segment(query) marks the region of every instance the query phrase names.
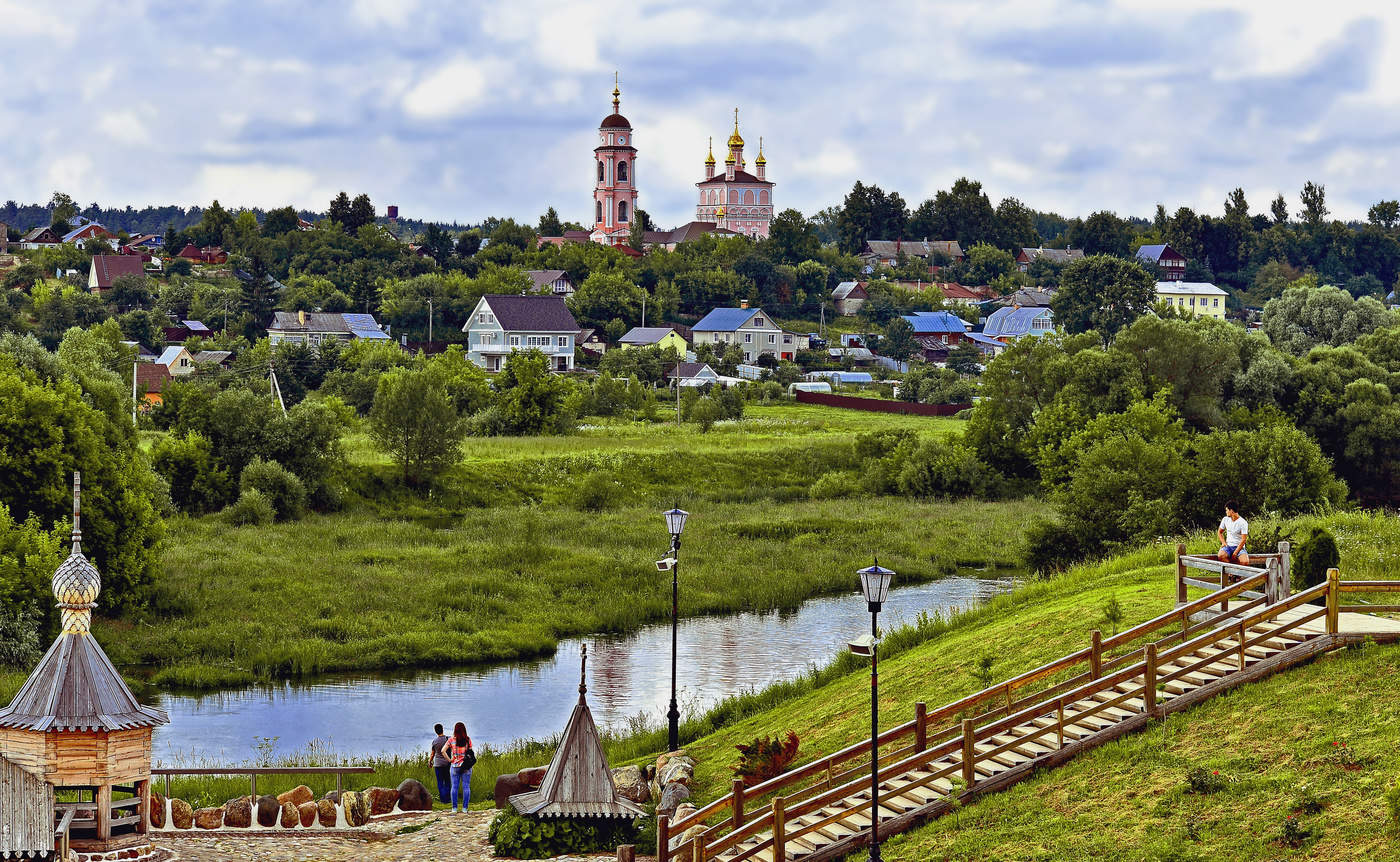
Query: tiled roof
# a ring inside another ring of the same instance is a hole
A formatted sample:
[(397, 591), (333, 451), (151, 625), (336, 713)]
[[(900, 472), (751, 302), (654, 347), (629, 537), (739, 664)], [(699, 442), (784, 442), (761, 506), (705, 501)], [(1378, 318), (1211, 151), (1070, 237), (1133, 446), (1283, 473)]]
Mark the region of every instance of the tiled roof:
[(559, 332), (577, 333), (579, 329), (577, 322), (570, 312), (563, 298), (555, 296), (488, 295), (483, 298), (503, 329), (508, 331)]
[(708, 376), (718, 376), (707, 364), (696, 362), (679, 362), (665, 373), (668, 378), (690, 379), (701, 376), (702, 372), (709, 372)]
[(869, 240), (866, 244), (870, 253), (882, 258), (894, 258), (901, 252), (910, 257), (927, 257), (936, 251), (954, 258), (963, 256), (963, 251), (958, 241), (894, 240)]
[(154, 392), (158, 393), (162, 391), (172, 378), (167, 365), (151, 362), (140, 362), (135, 365), (136, 375), (139, 391), (146, 393)]
[(1169, 244), (1153, 244), (1140, 247), (1136, 256), (1140, 259), (1146, 260), (1153, 263), (1159, 263), (1162, 257), (1166, 256), (1168, 252), (1175, 257), (1183, 257), (1179, 252), (1171, 248)]
[(129, 255), (95, 255), (92, 260), (92, 267), (96, 272), (98, 289), (107, 289), (112, 287), (114, 280), (118, 277), (130, 275), (139, 276), (144, 274), (143, 264), (139, 256)]
[(1023, 247), (1020, 252), (1029, 260), (1034, 260), (1039, 257), (1044, 257), (1056, 263), (1066, 263), (1072, 260), (1083, 258), (1085, 253), (1081, 249), (1032, 248)]
[(567, 278), (567, 273), (563, 270), (526, 270), (525, 274), (531, 278), (536, 289), (554, 285), (552, 284), (561, 278)]
[(832, 296), (834, 300), (838, 301), (846, 299), (852, 295), (855, 291), (860, 291), (860, 295), (855, 298), (868, 298), (861, 283), (854, 281), (840, 282), (833, 291)]
[(740, 308), (716, 308), (706, 315), (691, 328), (694, 332), (707, 331), (732, 332), (744, 325), (751, 318), (757, 314), (762, 313), (760, 309), (752, 308), (748, 309)]
[(1002, 302), (1008, 305), (1027, 307), (1048, 307), (1057, 292), (1052, 289), (1038, 288), (1022, 288), (1003, 298)]

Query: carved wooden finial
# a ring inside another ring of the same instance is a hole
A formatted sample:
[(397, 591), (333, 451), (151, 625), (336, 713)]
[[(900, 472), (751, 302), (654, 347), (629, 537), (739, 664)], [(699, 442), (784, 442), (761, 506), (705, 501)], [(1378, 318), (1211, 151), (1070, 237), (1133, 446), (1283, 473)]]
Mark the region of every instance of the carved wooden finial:
[(587, 644), (582, 644), (581, 671), (581, 678), (579, 688), (580, 702), (583, 703), (586, 692), (586, 674), (587, 652)]

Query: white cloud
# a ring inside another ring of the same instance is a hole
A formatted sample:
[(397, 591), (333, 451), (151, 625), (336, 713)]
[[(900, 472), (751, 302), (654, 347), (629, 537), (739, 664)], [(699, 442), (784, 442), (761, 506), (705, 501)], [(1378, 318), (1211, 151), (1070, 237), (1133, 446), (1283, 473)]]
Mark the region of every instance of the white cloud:
[(232, 163), (202, 166), (192, 184), (197, 191), (192, 199), (196, 201), (210, 201), (216, 199), (226, 202), (226, 206), (254, 206), (270, 208), (288, 205), (322, 207), (335, 193), (315, 171), (305, 167), (260, 163)]
[(454, 117), (468, 112), (483, 102), (490, 82), (484, 64), (463, 59), (454, 60), (429, 73), (410, 88), (403, 98), (403, 109), (413, 117), (430, 120)]
[(119, 110), (101, 114), (97, 124), (98, 130), (112, 141), (123, 144), (138, 145), (148, 143), (151, 139), (147, 128), (135, 111)]

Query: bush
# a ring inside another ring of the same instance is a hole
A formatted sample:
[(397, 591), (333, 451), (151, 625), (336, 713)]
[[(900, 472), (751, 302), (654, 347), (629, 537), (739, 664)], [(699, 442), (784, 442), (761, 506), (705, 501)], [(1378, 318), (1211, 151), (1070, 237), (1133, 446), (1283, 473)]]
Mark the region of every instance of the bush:
[(813, 499), (837, 499), (851, 496), (859, 487), (859, 478), (855, 473), (848, 471), (829, 471), (821, 476), (814, 482), (809, 490), (809, 496)]
[(1026, 567), (1032, 572), (1043, 574), (1061, 571), (1086, 556), (1086, 550), (1073, 529), (1067, 525), (1046, 520), (1041, 520), (1031, 524), (1026, 531), (1023, 558)]
[(710, 396), (703, 396), (692, 405), (689, 412), (688, 421), (692, 421), (698, 424), (702, 433), (707, 433), (717, 421), (726, 418), (724, 408), (716, 399)]
[(783, 738), (762, 736), (746, 744), (739, 744), (735, 746), (740, 753), (740, 759), (732, 769), (736, 777), (741, 779), (745, 787), (752, 787), (782, 773), (797, 756), (800, 739), (790, 729)]
[(480, 437), (486, 437), (503, 436), (509, 432), (506, 414), (499, 406), (489, 406), (478, 411), (470, 416), (466, 422), (466, 433), (471, 436)]
[(267, 461), (255, 457), (243, 470), (240, 479), (240, 493), (245, 494), (251, 490), (259, 492), (272, 506), (277, 520), (293, 520), (301, 517), (305, 510), (307, 496), (302, 481), (275, 461)]
[(637, 833), (637, 825), (633, 820), (625, 818), (539, 819), (518, 814), (513, 808), (508, 807), (498, 813), (490, 825), (488, 835), (496, 856), (526, 859), (543, 859), (561, 855), (612, 851), (619, 843), (630, 843)]
[(980, 461), (973, 449), (956, 442), (951, 443), (940, 440), (930, 440), (912, 452), (899, 471), (897, 478), (898, 489), (904, 494), (917, 497), (945, 496), (950, 497), (987, 496), (993, 492), (997, 484), (997, 478), (993, 471)]
[(617, 488), (607, 472), (599, 471), (591, 474), (582, 480), (574, 490), (572, 497), (572, 507), (583, 512), (598, 512), (610, 508), (616, 501)]
[(1320, 584), (1326, 580), (1327, 569), (1339, 567), (1340, 555), (1335, 539), (1330, 532), (1322, 528), (1312, 528), (1308, 537), (1302, 542), (1293, 558), (1291, 579), (1297, 588), (1304, 589)]
[(9, 608), (0, 608), (0, 667), (16, 670), (29, 670), (38, 660), (42, 654), (39, 647), (37, 623), (23, 609)]
[(1227, 778), (1221, 775), (1219, 771), (1199, 766), (1194, 768), (1189, 772), (1186, 780), (1188, 792), (1196, 794), (1211, 794), (1223, 790), (1227, 784)]
[(275, 519), (275, 510), (270, 500), (258, 490), (250, 488), (242, 493), (237, 501), (224, 510), (224, 514), (232, 526), (261, 526), (271, 524)]

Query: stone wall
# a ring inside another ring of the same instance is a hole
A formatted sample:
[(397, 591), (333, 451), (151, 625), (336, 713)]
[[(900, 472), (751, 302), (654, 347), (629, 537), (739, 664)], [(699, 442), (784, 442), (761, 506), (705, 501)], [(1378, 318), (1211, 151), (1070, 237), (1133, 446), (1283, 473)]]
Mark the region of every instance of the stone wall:
[(360, 791), (332, 791), (317, 800), (309, 787), (302, 785), (277, 796), (242, 796), (229, 800), (222, 806), (196, 809), (183, 799), (167, 799), (153, 792), (150, 812), (150, 828), (158, 832), (203, 831), (286, 830), (344, 829), (364, 826), (372, 817), (396, 813), (432, 810), (432, 798), (421, 783), (413, 779), (407, 779), (396, 788), (373, 787)]

